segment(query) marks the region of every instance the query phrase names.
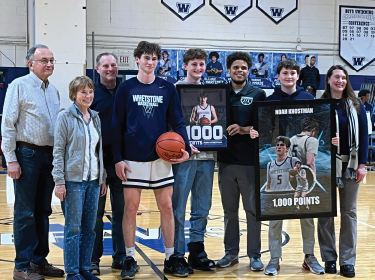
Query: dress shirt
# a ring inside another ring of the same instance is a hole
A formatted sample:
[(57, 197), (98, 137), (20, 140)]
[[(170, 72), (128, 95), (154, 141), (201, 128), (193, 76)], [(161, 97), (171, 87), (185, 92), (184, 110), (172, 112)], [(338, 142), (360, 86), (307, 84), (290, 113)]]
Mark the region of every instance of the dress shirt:
[(56, 121), (60, 106), (59, 91), (49, 82), (45, 83), (41, 80), (32, 72), (29, 74), (16, 79), (9, 85), (6, 95), (4, 105), (2, 121), (2, 149), (7, 162), (17, 161), (15, 150), (17, 141), (21, 141), (40, 146), (53, 146), (54, 142), (54, 130)]

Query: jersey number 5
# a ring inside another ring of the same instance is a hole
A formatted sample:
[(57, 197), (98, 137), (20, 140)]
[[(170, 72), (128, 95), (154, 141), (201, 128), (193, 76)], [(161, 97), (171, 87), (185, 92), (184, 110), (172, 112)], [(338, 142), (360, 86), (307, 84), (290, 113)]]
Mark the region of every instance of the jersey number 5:
[(280, 185), (281, 183), (282, 185), (282, 175), (278, 175), (277, 178), (278, 182), (276, 183)]
[(293, 145), (292, 150), (292, 155), (293, 157), (297, 157), (297, 152), (296, 147), (297, 149), (298, 145)]

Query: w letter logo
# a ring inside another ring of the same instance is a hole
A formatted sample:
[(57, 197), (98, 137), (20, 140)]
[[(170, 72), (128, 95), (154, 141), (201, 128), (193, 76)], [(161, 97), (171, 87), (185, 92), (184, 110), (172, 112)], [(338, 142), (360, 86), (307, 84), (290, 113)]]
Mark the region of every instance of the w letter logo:
[(176, 5), (178, 9), (178, 13), (180, 13), (189, 14), (189, 10), (191, 6), (191, 4), (187, 3), (178, 3), (177, 1)]
[(352, 57), (353, 65), (354, 66), (363, 66), (363, 62), (365, 59), (365, 57)]
[(231, 16), (236, 16), (236, 13), (238, 9), (238, 6), (226, 5), (224, 7), (225, 13), (226, 15)]
[(270, 9), (272, 16), (272, 17), (277, 18), (282, 18), (282, 15), (284, 11), (284, 8), (271, 7)]

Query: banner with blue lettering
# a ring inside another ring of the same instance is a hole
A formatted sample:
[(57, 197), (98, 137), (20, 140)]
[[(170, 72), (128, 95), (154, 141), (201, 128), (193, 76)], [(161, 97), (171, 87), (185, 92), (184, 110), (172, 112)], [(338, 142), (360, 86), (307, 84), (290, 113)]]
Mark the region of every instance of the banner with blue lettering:
[(252, 7), (252, 0), (229, 0), (231, 1), (225, 0), (210, 0), (210, 5), (217, 11), (225, 18), (230, 22), (232, 22), (235, 20), (247, 11)]
[(340, 13), (339, 20), (340, 24), (339, 33), (339, 53), (341, 58), (353, 69), (358, 72), (370, 64), (375, 60), (375, 7), (342, 6), (339, 6)]
[(186, 19), (197, 11), (205, 5), (205, 0), (180, 0), (176, 1), (172, 0), (161, 0), (161, 3), (164, 5), (177, 16), (182, 20)]
[(259, 9), (269, 18), (275, 23), (277, 24), (283, 20), (298, 9), (298, 0), (282, 0), (284, 1), (276, 0), (257, 0), (257, 4), (256, 5), (258, 9)]

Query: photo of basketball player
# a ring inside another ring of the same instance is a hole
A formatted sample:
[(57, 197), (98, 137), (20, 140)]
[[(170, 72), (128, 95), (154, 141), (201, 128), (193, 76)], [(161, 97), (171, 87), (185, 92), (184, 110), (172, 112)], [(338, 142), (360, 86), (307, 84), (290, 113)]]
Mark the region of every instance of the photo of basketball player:
[(319, 127), (318, 122), (314, 118), (310, 117), (305, 117), (301, 122), (301, 131), (299, 134), (295, 135), (290, 139), (291, 143), (291, 148), (289, 151), (289, 156), (293, 156), (298, 158), (301, 161), (302, 165), (306, 165), (311, 168), (314, 173), (316, 172), (315, 163), (315, 158), (318, 153), (319, 141), (314, 136)]
[[(296, 198), (301, 197), (306, 197), (308, 188), (308, 183), (306, 171), (302, 168), (301, 167), (301, 163), (299, 162), (297, 162), (295, 168), (295, 169), (297, 172), (295, 176), (296, 182), (297, 180), (297, 185), (294, 197)], [(300, 207), (300, 206), (298, 202), (296, 203), (296, 207), (299, 211)], [(306, 205), (306, 209), (309, 209), (309, 207), (307, 203)]]
[(206, 67), (206, 72), (208, 76), (217, 77), (221, 77), (222, 71), (223, 73), (223, 68), (222, 64), (218, 61), (217, 60), (219, 59), (219, 55), (218, 52), (214, 51), (212, 51), (211, 53), (210, 51), (209, 57), (211, 60), (212, 61), (208, 63)]
[(294, 189), (290, 183), (290, 181), (293, 177), (290, 176), (290, 170), (294, 169), (297, 162), (301, 163), (298, 158), (294, 157), (289, 157), (288, 154), (291, 144), (290, 139), (285, 136), (278, 136), (275, 141), (275, 145), (276, 149), (277, 159), (268, 163), (267, 168), (267, 184), (265, 190), (267, 192), (293, 191)]
[(258, 56), (258, 60), (259, 62), (255, 64), (253, 70), (252, 69), (252, 74), (256, 76), (258, 78), (267, 78), (268, 76), (268, 66), (264, 61), (264, 57), (266, 56), (262, 53), (261, 52)]
[(199, 97), (200, 103), (194, 107), (191, 114), (190, 123), (193, 124), (204, 126), (205, 125), (210, 125), (217, 122), (218, 118), (215, 109), (213, 105), (207, 103), (207, 99), (208, 99), (207, 93), (206, 93), (202, 90), (200, 93)]
[(170, 59), (168, 58), (169, 54), (167, 50), (164, 50), (162, 53), (162, 59), (159, 60), (159, 67), (158, 71), (157, 71), (159, 75), (168, 76), (170, 76), (171, 66), (172, 68), (172, 63)]

